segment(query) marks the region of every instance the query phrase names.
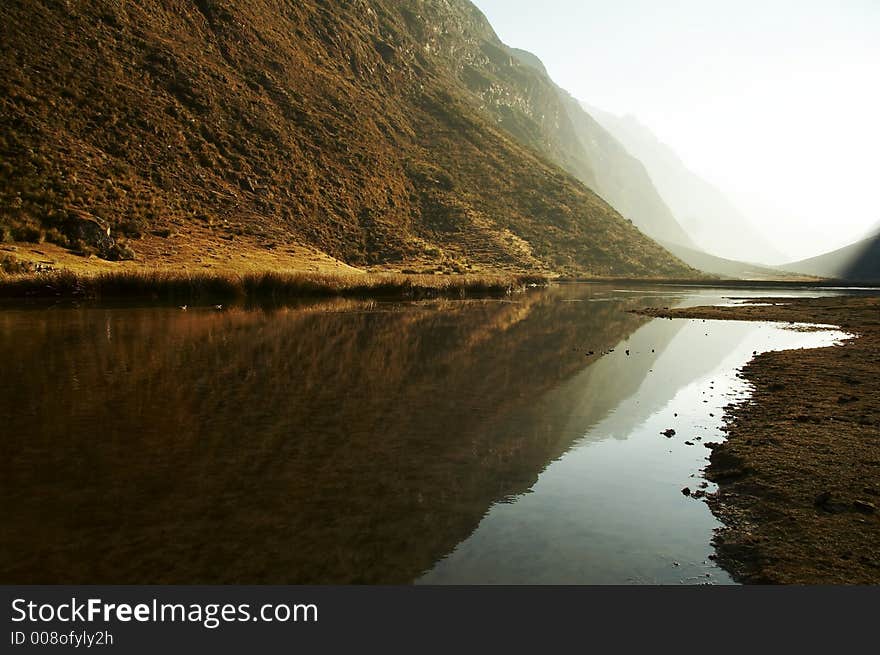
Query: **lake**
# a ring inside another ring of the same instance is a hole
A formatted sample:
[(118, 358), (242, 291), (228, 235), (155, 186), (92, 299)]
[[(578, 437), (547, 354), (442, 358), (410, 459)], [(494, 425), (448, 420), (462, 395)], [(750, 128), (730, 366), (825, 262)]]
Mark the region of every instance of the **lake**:
[[(713, 491), (700, 477), (709, 453), (704, 444), (721, 440), (725, 404), (748, 398), (749, 386), (735, 374), (757, 351), (830, 345), (846, 336), (836, 330), (798, 331), (779, 324), (655, 319), (627, 312), (635, 308), (730, 303), (728, 297), (761, 295), (753, 290), (642, 288), (571, 284), (536, 290), (501, 300), (398, 302), (335, 300), (274, 309), (83, 306), (0, 307), (0, 423), (2, 427), (0, 579), (4, 583), (460, 583), (691, 584), (732, 582), (710, 559), (712, 531), (719, 525), (703, 501), (683, 495), (682, 489)], [(762, 295), (789, 295), (797, 292), (772, 290)]]

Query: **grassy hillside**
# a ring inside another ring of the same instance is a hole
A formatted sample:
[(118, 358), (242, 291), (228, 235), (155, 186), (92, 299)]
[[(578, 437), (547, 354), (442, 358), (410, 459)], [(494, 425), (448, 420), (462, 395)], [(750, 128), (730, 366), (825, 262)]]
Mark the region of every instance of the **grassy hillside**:
[[(509, 270), (590, 275), (683, 276), (694, 272), (635, 228), (583, 184), (490, 121), (449, 62), (449, 37), (442, 52), (428, 35), (454, 35), (456, 22), (466, 26), (482, 17), (470, 3), (368, 0), (327, 3), (286, 0), (170, 0), (65, 2), (45, 0), (9, 0), (0, 7), (0, 85), (0, 237), (7, 242), (49, 241), (47, 266), (63, 265), (68, 252), (97, 256), (83, 261), (124, 260), (127, 266), (238, 270), (333, 264), (428, 272)], [(430, 13), (431, 7), (448, 7), (447, 13)]]
[(790, 271), (812, 275), (855, 282), (880, 282), (880, 232), (874, 235), (834, 251), (815, 257), (788, 264), (780, 268)]
[(692, 242), (663, 201), (641, 163), (627, 152), (623, 146), (588, 114), (575, 99), (553, 82), (540, 59), (532, 53), (504, 45), (480, 12), (468, 12), (469, 1), (454, 0), (446, 3), (422, 2), (420, 15), (428, 17), (429, 23), (448, 25), (448, 29), (428, 33), (422, 36), (429, 42), (431, 50), (446, 58), (448, 66), (477, 101), (484, 114), (520, 141), (559, 165), (606, 200), (643, 232), (653, 238), (693, 246)]
[(580, 142), (595, 165), (597, 173), (597, 191), (643, 232), (655, 239), (680, 244), (685, 247), (696, 248), (688, 232), (684, 229), (659, 193), (643, 163), (629, 153), (618, 140), (585, 111), (579, 102), (562, 89), (557, 90), (576, 129)]

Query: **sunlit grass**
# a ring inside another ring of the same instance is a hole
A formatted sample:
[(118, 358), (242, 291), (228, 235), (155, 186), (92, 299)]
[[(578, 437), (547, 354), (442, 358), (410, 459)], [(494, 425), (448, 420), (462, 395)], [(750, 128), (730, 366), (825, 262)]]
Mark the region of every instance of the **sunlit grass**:
[(104, 273), (90, 275), (61, 270), (38, 274), (0, 276), (0, 297), (66, 297), (88, 299), (129, 298), (148, 298), (185, 302), (217, 300), (279, 300), (306, 297), (401, 297), (406, 298), (461, 297), (469, 295), (504, 295), (523, 290), (528, 286), (547, 284), (547, 278), (535, 275), (414, 275), (392, 274), (330, 274), (295, 272), (274, 272), (239, 274), (205, 273), (186, 273), (166, 271), (139, 271)]

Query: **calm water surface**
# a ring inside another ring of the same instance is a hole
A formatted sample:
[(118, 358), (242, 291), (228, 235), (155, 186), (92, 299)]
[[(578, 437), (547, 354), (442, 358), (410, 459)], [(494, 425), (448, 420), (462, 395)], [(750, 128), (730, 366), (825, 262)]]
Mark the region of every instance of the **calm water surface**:
[(715, 304), (753, 291), (641, 289), (571, 284), (507, 299), (410, 303), (337, 301), (276, 310), (79, 307), (0, 309), (0, 444), (0, 498), (4, 528), (0, 533), (0, 583), (730, 583), (709, 558), (715, 520), (703, 502), (683, 495), (681, 488), (700, 489), (708, 442), (720, 440), (723, 406), (748, 396), (748, 387), (735, 373), (756, 351), (828, 345), (844, 337), (839, 331), (803, 332), (772, 324), (651, 319), (626, 312), (634, 307)]

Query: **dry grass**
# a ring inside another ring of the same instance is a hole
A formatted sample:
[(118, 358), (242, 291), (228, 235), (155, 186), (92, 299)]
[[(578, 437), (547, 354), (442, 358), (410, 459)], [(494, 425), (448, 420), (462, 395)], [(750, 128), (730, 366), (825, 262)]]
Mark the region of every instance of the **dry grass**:
[(229, 273), (194, 273), (163, 271), (122, 271), (90, 275), (64, 271), (53, 271), (34, 275), (0, 275), (0, 297), (63, 297), (84, 299), (147, 298), (179, 302), (260, 300), (271, 301), (309, 297), (387, 297), (406, 298), (461, 297), (469, 295), (504, 295), (523, 290), (529, 285), (544, 285), (548, 279), (533, 275), (466, 275), (330, 274), (299, 272)]

